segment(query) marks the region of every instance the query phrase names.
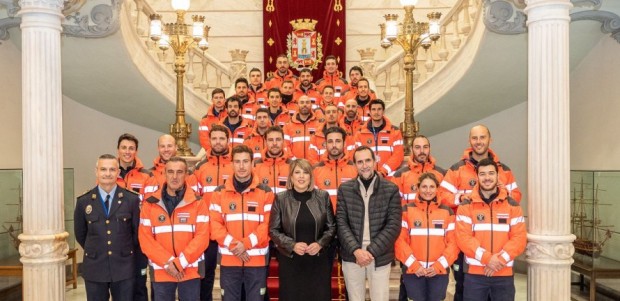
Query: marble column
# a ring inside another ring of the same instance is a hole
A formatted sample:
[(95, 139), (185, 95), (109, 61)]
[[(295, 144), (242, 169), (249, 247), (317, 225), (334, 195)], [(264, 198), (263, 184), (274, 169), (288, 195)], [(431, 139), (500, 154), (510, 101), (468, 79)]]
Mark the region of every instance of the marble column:
[(18, 14), (21, 18), (22, 42), (22, 112), (23, 158), (23, 232), (19, 237), (21, 244), (19, 248), (23, 265), (23, 300), (30, 301), (48, 300), (55, 301), (65, 300), (65, 263), (68, 246), (66, 240), (68, 234), (64, 228), (63, 185), (61, 58), (60, 40), (63, 0), (20, 0), (21, 9)]
[(572, 6), (570, 0), (527, 0), (526, 12), (528, 16), (528, 188), (528, 242), (526, 253), (528, 268), (528, 300), (570, 300), (570, 280), (574, 237), (571, 233), (570, 222), (570, 180), (569, 67), (569, 11)]

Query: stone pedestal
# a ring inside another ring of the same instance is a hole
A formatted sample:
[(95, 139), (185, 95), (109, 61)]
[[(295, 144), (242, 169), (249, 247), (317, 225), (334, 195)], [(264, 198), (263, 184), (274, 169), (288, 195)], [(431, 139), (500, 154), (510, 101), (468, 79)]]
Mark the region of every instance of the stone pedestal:
[(20, 0), (20, 11), (22, 35), (22, 85), (23, 171), (23, 233), (19, 236), (21, 243), (19, 250), (23, 267), (23, 300), (32, 301), (46, 300), (57, 301), (65, 300), (65, 263), (68, 246), (66, 240), (68, 234), (64, 229), (63, 183), (62, 120), (61, 60), (60, 40), (63, 0)]
[(569, 74), (569, 11), (572, 6), (570, 0), (528, 0), (525, 11), (528, 15), (528, 172), (528, 243), (526, 251), (528, 265), (528, 300), (570, 300), (570, 268), (574, 251), (572, 243), (575, 237), (570, 232), (570, 173)]

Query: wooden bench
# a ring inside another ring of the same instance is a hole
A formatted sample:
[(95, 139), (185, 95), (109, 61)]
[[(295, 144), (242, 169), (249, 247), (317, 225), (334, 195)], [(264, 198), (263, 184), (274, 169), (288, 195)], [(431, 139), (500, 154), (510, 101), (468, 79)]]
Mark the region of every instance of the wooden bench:
[[(0, 260), (0, 276), (22, 276), (23, 272), (23, 266), (20, 260), (20, 256), (13, 256)], [(73, 289), (77, 289), (77, 260), (76, 255), (77, 249), (70, 249), (68, 252), (68, 258), (67, 260), (71, 259), (71, 275), (67, 278), (66, 285), (72, 284)]]

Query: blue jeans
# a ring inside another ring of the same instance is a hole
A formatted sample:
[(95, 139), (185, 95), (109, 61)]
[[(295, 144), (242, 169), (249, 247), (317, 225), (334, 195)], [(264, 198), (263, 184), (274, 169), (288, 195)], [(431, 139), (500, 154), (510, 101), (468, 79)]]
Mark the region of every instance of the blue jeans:
[(499, 301), (514, 301), (515, 295), (514, 276), (500, 276), (488, 277), (481, 275), (465, 274), (464, 285), (464, 292), (463, 296), (465, 301), (482, 301), (486, 300)]
[(192, 301), (199, 300), (200, 294), (200, 279), (196, 278), (196, 279), (187, 280), (182, 282), (152, 282), (153, 286), (154, 296), (155, 301), (175, 301), (176, 296), (175, 295), (178, 288), (179, 301)]

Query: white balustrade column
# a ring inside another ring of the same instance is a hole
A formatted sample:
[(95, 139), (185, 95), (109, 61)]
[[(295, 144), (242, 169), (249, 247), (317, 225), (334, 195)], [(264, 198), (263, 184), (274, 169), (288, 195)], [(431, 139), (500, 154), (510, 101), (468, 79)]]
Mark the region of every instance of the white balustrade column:
[(22, 109), (23, 161), (23, 232), (19, 237), (21, 243), (19, 250), (23, 267), (23, 300), (32, 301), (46, 300), (57, 301), (65, 300), (65, 264), (68, 247), (66, 240), (68, 234), (64, 228), (62, 126), (61, 52), (60, 41), (63, 0), (20, 0), (20, 10), (22, 37)]
[(526, 251), (528, 266), (528, 300), (536, 301), (551, 300), (571, 300), (570, 283), (572, 257), (574, 250), (572, 243), (575, 237), (571, 234), (570, 221), (570, 159), (569, 88), (569, 11), (572, 6), (570, 0), (528, 0), (525, 11), (528, 15), (528, 168), (528, 243)]

